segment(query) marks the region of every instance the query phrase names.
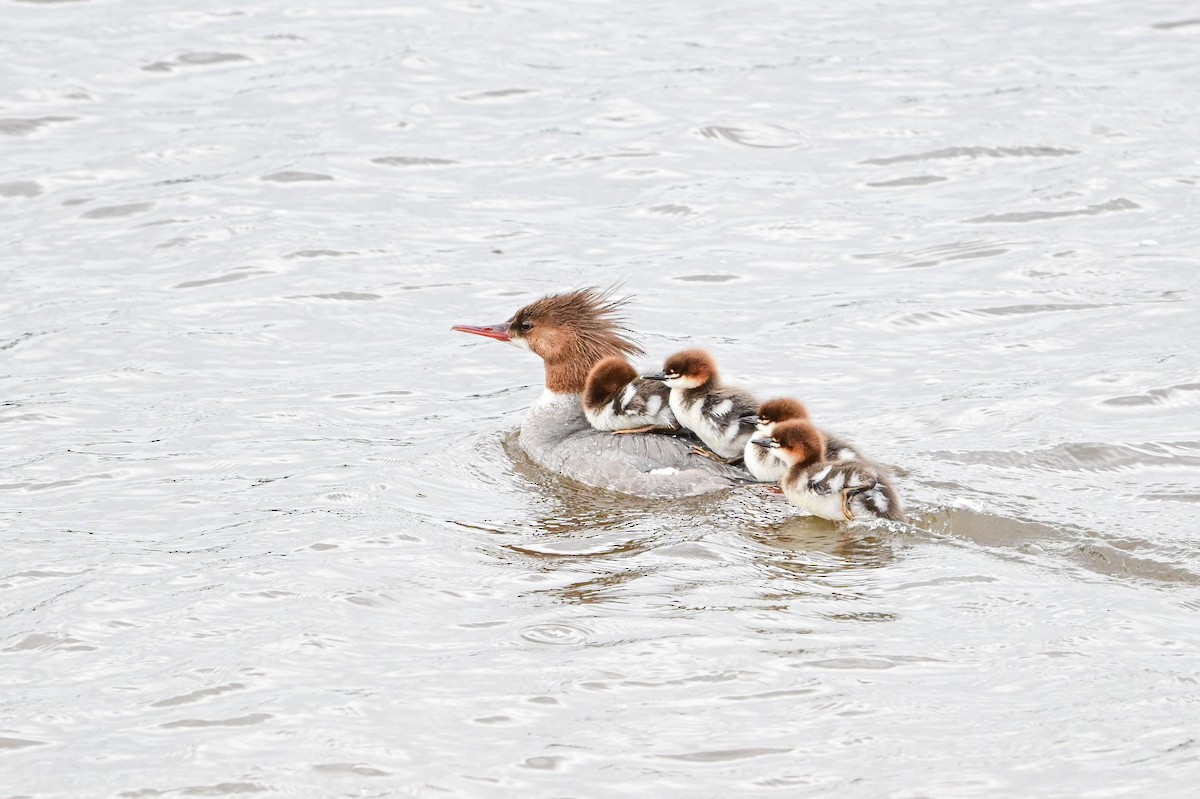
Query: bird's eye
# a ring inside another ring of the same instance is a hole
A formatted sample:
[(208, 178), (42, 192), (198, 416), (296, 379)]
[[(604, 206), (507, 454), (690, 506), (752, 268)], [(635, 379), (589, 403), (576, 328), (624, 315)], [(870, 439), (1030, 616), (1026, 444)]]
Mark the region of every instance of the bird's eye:
[(526, 321), (520, 322), (519, 328), (523, 331), (530, 331), (533, 327), (533, 323)]

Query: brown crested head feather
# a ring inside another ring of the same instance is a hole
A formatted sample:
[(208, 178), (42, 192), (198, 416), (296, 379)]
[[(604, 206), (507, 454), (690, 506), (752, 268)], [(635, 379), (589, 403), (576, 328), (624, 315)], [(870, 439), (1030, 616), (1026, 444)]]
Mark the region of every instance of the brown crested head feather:
[(509, 322), (509, 334), (515, 343), (523, 344), (544, 360), (546, 371), (546, 387), (558, 393), (578, 393), (583, 390), (589, 369), (605, 357), (642, 354), (642, 349), (633, 338), (622, 312), (629, 298), (614, 296), (615, 287), (604, 289), (589, 287), (582, 289), (543, 297), (519, 309)]
[(758, 418), (765, 423), (776, 423), (799, 419), (806, 419), (810, 416), (805, 406), (800, 402), (791, 398), (778, 398), (763, 402), (758, 411)]
[(780, 424), (772, 432), (772, 437), (779, 445), (780, 453), (790, 464), (805, 466), (822, 460), (825, 447), (824, 437), (809, 419), (794, 419)]
[(611, 402), (615, 396), (637, 377), (637, 372), (622, 356), (610, 356), (600, 361), (592, 367), (587, 377), (582, 400), (586, 407), (597, 407)]

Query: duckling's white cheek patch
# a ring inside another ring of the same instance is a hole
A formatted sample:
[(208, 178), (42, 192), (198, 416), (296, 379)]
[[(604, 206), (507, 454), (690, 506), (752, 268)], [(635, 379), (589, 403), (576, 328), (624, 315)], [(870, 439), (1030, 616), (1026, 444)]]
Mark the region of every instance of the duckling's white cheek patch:
[(524, 350), (531, 351), (528, 341), (522, 337), (511, 337), (509, 343)]

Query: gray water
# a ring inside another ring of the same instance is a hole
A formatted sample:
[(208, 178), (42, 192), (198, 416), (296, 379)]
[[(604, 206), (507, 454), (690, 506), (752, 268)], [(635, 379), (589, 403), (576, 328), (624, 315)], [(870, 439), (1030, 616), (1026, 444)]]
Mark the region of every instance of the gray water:
[[(0, 196), (4, 241), (0, 305), (0, 796), (734, 797), (1192, 796), (1200, 777), (1200, 361), (1199, 357), (1200, 13), (1179, 2), (632, 3), (351, 1), (347, 4), (7, 0), (0, 4)], [(801, 397), (818, 421), (897, 469), (911, 525), (832, 527), (752, 488), (675, 504), (642, 501), (568, 485), (525, 461), (511, 435), (540, 389), (541, 365), (528, 353), (448, 331), (453, 323), (494, 323), (547, 291), (623, 282), (650, 367), (683, 346), (709, 347), (729, 378), (760, 393)]]

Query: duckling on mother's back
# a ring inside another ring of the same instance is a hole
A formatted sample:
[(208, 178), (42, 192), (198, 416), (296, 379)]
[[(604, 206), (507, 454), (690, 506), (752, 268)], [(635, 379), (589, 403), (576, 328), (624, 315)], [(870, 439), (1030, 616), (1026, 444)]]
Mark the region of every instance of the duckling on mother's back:
[(732, 462), (743, 455), (745, 443), (754, 433), (753, 419), (758, 409), (758, 402), (748, 391), (721, 384), (714, 358), (705, 351), (694, 349), (676, 353), (668, 358), (661, 373), (645, 376), (649, 379), (662, 381), (671, 388), (670, 407), (680, 424), (694, 433), (717, 455)]

